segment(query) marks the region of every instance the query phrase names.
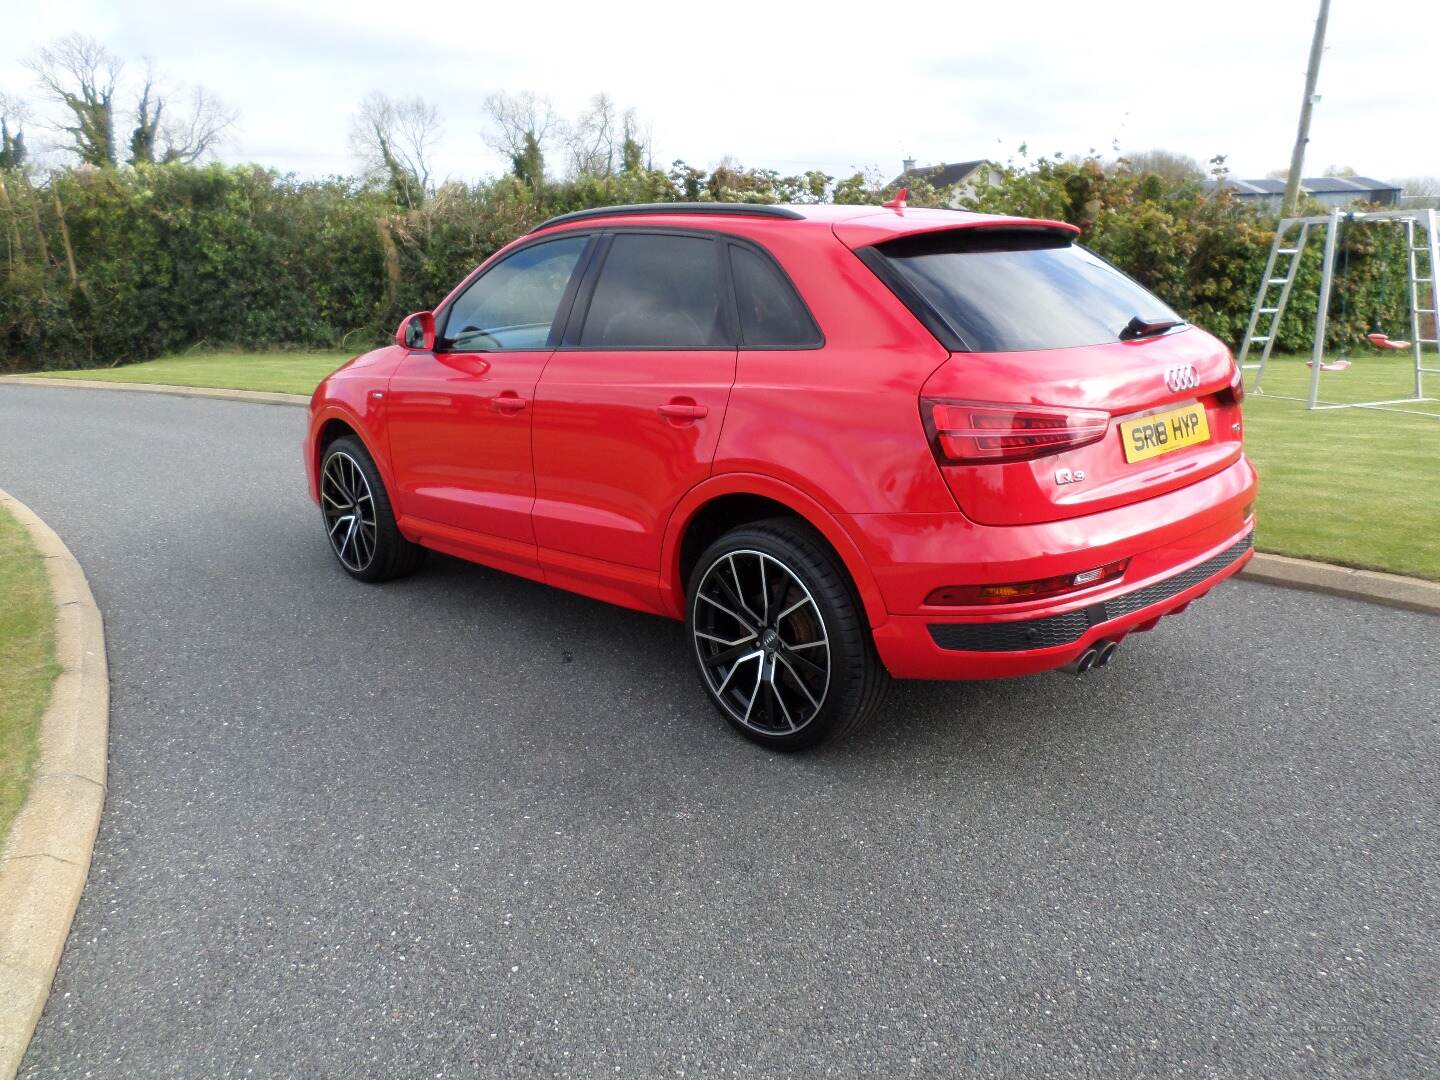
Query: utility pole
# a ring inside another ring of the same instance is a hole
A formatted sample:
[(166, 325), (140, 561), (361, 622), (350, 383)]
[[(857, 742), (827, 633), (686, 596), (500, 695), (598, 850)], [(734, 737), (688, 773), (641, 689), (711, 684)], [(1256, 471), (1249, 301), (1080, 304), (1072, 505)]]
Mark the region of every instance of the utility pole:
[(1313, 106), (1318, 97), (1315, 93), (1323, 50), (1330, 3), (1326, 0), (1321, 0), (1310, 53), (1296, 142), (1292, 154), (1284, 198), (1282, 215), (1292, 215), (1298, 202), (1303, 166)]

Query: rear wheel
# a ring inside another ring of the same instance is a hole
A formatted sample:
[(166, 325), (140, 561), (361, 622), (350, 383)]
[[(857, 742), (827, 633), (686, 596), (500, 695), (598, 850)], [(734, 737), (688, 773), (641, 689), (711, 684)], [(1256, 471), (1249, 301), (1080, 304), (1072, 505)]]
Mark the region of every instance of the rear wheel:
[(703, 553), (690, 577), (686, 618), (702, 683), (713, 703), (733, 726), (755, 741), (775, 749), (795, 750), (848, 734), (872, 718), (889, 679), (875, 652), (869, 629), (846, 572), (831, 551), (808, 526), (782, 517), (740, 527), (722, 536)]
[(379, 582), (412, 573), (423, 562), (425, 550), (400, 535), (386, 490), (372, 458), (357, 438), (344, 435), (325, 448), (320, 469), (320, 497), (322, 516), (332, 550), (343, 569), (353, 577), (364, 582)]

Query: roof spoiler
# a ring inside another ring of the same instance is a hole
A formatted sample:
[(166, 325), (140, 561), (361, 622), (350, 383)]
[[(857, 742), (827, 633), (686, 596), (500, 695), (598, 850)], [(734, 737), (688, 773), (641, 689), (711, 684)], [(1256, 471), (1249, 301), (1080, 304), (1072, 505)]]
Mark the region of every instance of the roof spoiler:
[(1081, 231), (1078, 227), (1068, 223), (1054, 220), (983, 215), (957, 214), (958, 220), (945, 220), (934, 216), (918, 217), (902, 217), (893, 211), (883, 215), (877, 214), (836, 222), (833, 228), (836, 236), (853, 250), (904, 238), (941, 232), (983, 230), (1061, 234), (1073, 240)]

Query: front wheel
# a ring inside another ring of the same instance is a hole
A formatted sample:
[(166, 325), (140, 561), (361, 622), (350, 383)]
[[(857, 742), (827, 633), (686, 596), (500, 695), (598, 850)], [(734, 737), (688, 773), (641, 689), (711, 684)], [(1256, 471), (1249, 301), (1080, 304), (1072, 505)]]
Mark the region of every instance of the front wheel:
[(755, 742), (780, 750), (800, 749), (848, 734), (872, 718), (880, 703), (889, 678), (876, 653), (867, 623), (843, 565), (808, 526), (784, 517), (740, 527), (722, 536), (703, 553), (691, 575), (687, 596), (687, 622), (702, 683), (711, 700), (731, 724)]
[(379, 473), (367, 450), (357, 438), (347, 435), (335, 440), (324, 450), (320, 470), (320, 498), (322, 515), (331, 548), (343, 569), (356, 579), (367, 582), (379, 582), (412, 573), (422, 563), (426, 550), (404, 538), (399, 532), (391, 504)]

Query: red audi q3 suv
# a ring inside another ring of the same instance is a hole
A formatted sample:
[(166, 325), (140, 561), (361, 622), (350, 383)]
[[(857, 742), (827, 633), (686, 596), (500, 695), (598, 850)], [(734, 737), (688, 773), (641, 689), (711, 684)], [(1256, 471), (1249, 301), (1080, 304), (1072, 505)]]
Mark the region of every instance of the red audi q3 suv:
[(875, 713), (888, 678), (981, 679), (1104, 664), (1127, 633), (1149, 629), (1239, 570), (1251, 554), (1256, 474), (1242, 452), (1241, 377), (1225, 346), (1075, 241), (1075, 228), (1058, 222), (892, 207), (666, 204), (586, 210), (551, 219), (485, 261), (434, 310), (407, 317), (390, 345), (351, 360), (315, 391), (304, 456), (334, 556), (352, 577), (372, 583), (413, 571), (428, 548), (685, 623), (703, 689), (727, 720), (751, 739), (778, 749), (800, 748), (850, 731)]

